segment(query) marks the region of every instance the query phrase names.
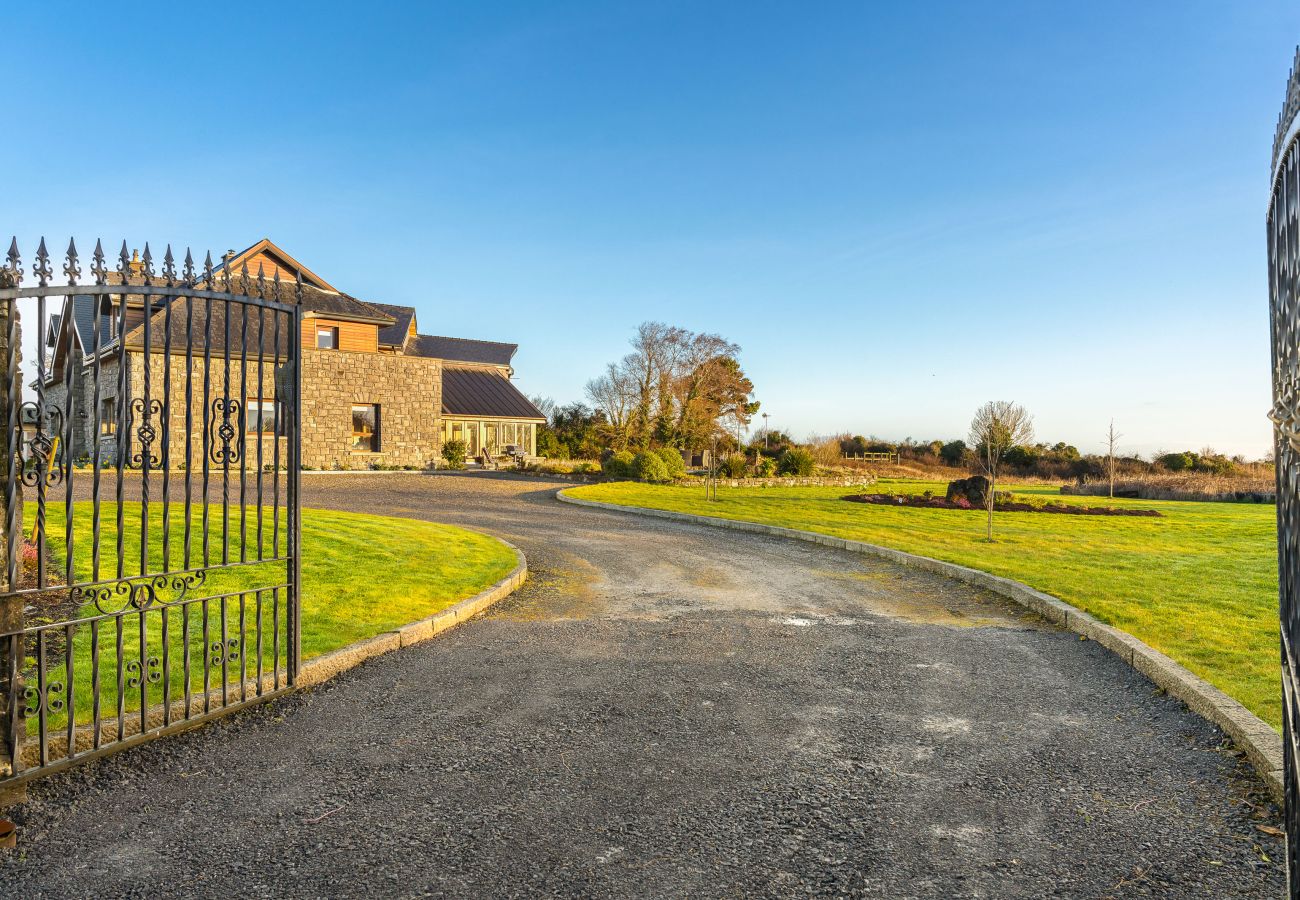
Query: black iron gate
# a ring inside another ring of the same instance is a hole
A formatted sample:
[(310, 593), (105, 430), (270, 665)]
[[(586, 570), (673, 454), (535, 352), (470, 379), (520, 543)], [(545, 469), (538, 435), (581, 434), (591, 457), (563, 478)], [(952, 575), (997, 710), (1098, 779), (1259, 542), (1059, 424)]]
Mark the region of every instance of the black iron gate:
[[(75, 244), (70, 243), (58, 278), (43, 239), (25, 274), (16, 239), (0, 272), (9, 384), (0, 409), (7, 425), (4, 466), (5, 580), (0, 601), (0, 786), (171, 731), (292, 688), (299, 666), (300, 551), (299, 482), (300, 287), (228, 264), (196, 266), (189, 252), (178, 264), (169, 247), (157, 269), (147, 244), (140, 255), (123, 246), (112, 271), (98, 242), (84, 281)], [(27, 331), (27, 361), (20, 368), (21, 318)]]
[(1286, 98), (1275, 137), (1272, 167), (1272, 192), (1268, 213), (1268, 250), (1273, 376), (1273, 404), (1270, 416), (1275, 425), (1283, 720), (1287, 854), (1291, 896), (1300, 898), (1300, 749), (1297, 744), (1297, 729), (1300, 725), (1300, 684), (1296, 652), (1300, 645), (1300, 147), (1296, 141), (1300, 122), (1300, 50), (1288, 83)]

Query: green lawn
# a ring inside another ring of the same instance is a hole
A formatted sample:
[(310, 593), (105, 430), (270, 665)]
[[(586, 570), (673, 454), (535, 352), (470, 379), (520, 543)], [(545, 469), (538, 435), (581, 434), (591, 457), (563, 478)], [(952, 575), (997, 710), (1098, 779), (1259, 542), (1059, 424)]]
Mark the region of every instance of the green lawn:
[[(321, 510), (303, 510), (303, 566), (302, 653), (306, 660), (436, 613), (504, 578), (517, 565), (513, 550), (493, 538), (459, 528), (408, 519)], [(72, 685), (78, 721), (88, 721), (91, 711), (92, 643), (98, 647), (103, 715), (116, 715), (119, 667), (122, 672), (124, 709), (140, 710), (140, 668), (157, 673), (143, 685), (149, 704), (161, 702), (164, 669), (172, 700), (182, 698), (185, 686), (181, 662), (188, 647), (192, 662), (191, 691), (201, 695), (205, 678), (212, 689), (220, 687), (223, 673), (236, 692), (243, 677), (254, 678), (259, 658), (269, 673), (277, 654), (283, 666), (285, 647), (285, 604), (283, 591), (251, 590), (284, 583), (287, 564), (282, 560), (216, 571), (184, 595), (169, 585), (159, 592), (160, 601), (197, 600), (101, 621), (94, 631), (85, 624), (73, 631)], [(74, 558), (78, 580), (90, 579), (91, 506), (80, 502), (74, 506)], [(116, 505), (104, 503), (101, 526), (101, 580), (116, 575)], [(138, 573), (141, 524), (140, 504), (124, 503), (123, 547)], [(64, 565), (64, 517), (60, 504), (49, 509), (50, 569), (61, 572)], [(65, 631), (46, 632), (47, 665), (55, 669), (50, 678), (66, 686)], [(151, 572), (161, 569), (161, 510), (155, 502), (150, 509)], [(172, 510), (171, 567), (183, 567), (182, 510)], [(211, 563), (219, 564), (223, 550), (220, 506), (211, 509)], [(229, 521), (229, 559), (240, 560), (240, 522), (236, 513)], [(247, 515), (249, 559), (257, 558), (255, 510)], [(271, 510), (264, 514), (264, 553), (271, 555)], [(66, 714), (49, 715), (47, 725), (53, 731), (66, 725)], [(202, 566), (202, 542), (195, 538), (191, 567)], [(29, 503), (24, 513), (29, 528), (36, 510)], [(80, 614), (95, 615), (98, 610), (88, 601)], [(111, 609), (123, 608), (124, 598), (113, 596)], [(201, 514), (196, 509), (192, 521), (197, 535)], [(28, 656), (33, 663), (37, 648), (29, 641)]]
[[(1272, 505), (1131, 500), (1061, 496), (1052, 486), (1013, 486), (1016, 494), (1047, 496), (1068, 504), (1128, 506), (1159, 509), (1163, 518), (1084, 516), (1038, 513), (996, 513), (994, 545), (983, 542), (985, 512), (884, 506), (841, 501), (851, 488), (721, 488), (715, 503), (705, 501), (703, 488), (614, 483), (568, 489), (573, 497), (778, 525), (855, 539), (964, 565), (1020, 581), (1060, 598), (1145, 641), (1236, 698), (1275, 727), (1280, 727), (1275, 509)], [(944, 483), (884, 480), (873, 489), (898, 493), (943, 492)]]

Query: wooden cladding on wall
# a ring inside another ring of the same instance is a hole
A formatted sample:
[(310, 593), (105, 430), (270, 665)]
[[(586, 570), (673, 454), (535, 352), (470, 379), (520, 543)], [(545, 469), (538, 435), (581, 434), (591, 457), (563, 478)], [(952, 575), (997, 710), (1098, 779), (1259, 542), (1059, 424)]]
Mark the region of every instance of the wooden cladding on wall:
[(378, 352), (378, 326), (374, 324), (351, 322), (312, 317), (303, 319), (302, 332), (303, 348), (314, 349), (317, 345), (317, 329), (329, 327), (338, 329), (338, 349), (345, 351), (362, 352)]
[[(295, 282), (297, 275), (296, 270), (290, 268), (273, 256), (265, 252), (259, 252), (247, 258), (247, 265), (250, 277), (255, 277), (258, 271), (258, 266), (261, 265), (263, 274), (268, 281), (273, 280), (274, 274), (278, 271), (282, 282), (291, 285)], [(240, 267), (242, 270), (242, 261)]]

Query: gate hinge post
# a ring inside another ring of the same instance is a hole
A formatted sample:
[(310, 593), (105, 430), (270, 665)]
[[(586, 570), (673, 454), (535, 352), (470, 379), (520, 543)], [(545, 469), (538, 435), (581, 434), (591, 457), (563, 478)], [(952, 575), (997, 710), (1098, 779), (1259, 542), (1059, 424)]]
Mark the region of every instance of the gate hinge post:
[[(0, 570), (0, 578), (5, 594), (17, 590), (21, 576), (22, 495), (21, 480), (13, 475), (18, 471), (11, 458), (21, 441), (19, 410), (22, 399), (22, 373), (19, 365), (21, 342), (16, 302), (12, 300), (0, 301), (0, 422), (6, 423), (6, 436), (0, 447), (0, 460), (4, 473), (4, 490), (0, 492), (0, 552), (4, 558), (4, 566)], [(20, 750), (22, 719), (19, 715), (24, 618), (23, 602), (20, 597), (0, 596), (0, 778), (14, 773), (14, 761)], [(17, 287), (17, 280), (8, 268), (0, 267), (0, 290)]]

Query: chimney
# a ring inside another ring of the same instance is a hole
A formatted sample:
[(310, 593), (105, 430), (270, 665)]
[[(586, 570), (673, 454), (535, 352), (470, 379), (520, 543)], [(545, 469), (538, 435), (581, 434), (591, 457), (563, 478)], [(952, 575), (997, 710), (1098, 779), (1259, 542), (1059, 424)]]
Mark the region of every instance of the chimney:
[(138, 248), (133, 253), (132, 259), (130, 263), (130, 272), (132, 276), (139, 276), (142, 271), (142, 264), (139, 255)]

